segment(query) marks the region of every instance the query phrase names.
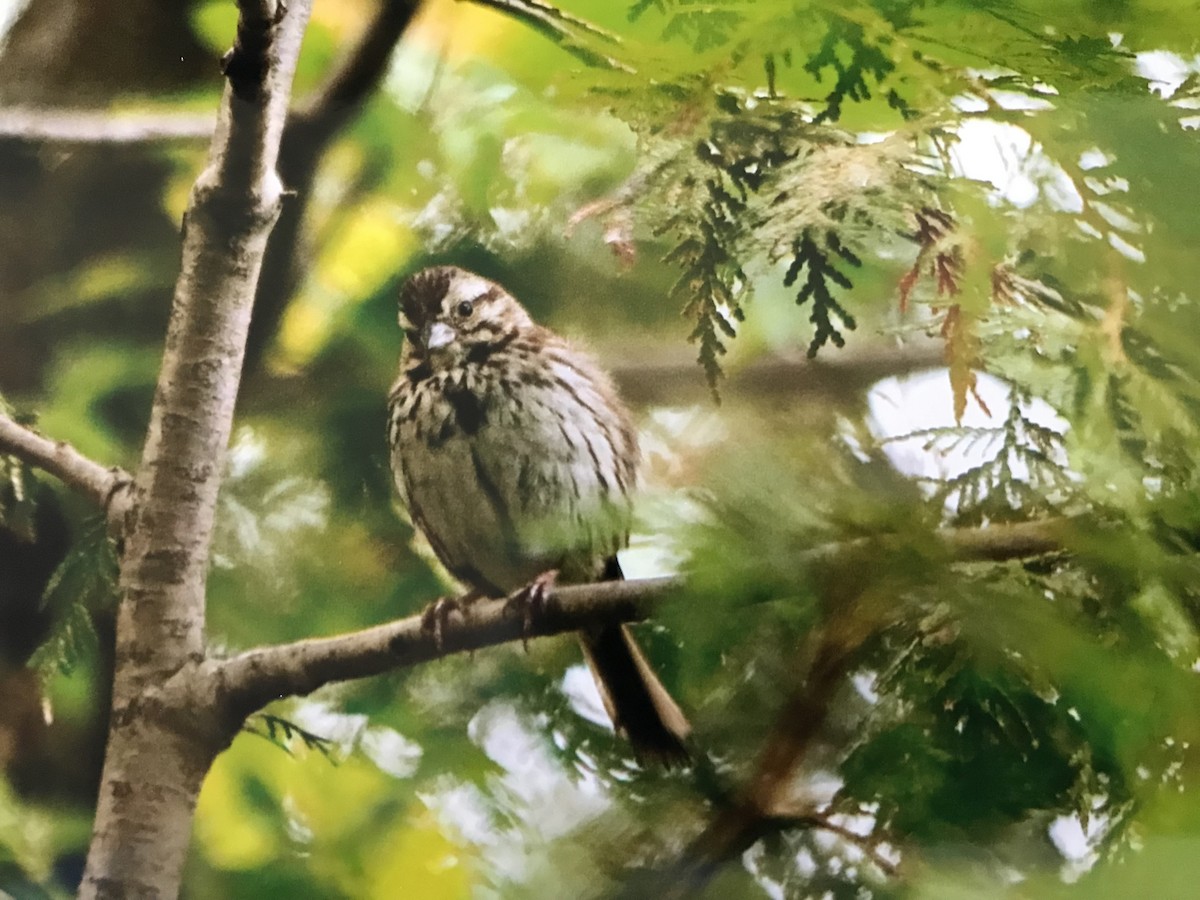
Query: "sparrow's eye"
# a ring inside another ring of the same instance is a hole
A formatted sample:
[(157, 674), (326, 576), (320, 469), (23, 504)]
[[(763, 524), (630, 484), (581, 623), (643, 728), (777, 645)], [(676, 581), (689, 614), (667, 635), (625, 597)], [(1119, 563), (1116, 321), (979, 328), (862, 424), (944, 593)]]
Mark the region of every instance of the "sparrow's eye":
[(455, 312), (458, 317), (464, 319), (469, 317), (473, 312), (474, 307), (472, 301), (460, 301), (455, 308)]

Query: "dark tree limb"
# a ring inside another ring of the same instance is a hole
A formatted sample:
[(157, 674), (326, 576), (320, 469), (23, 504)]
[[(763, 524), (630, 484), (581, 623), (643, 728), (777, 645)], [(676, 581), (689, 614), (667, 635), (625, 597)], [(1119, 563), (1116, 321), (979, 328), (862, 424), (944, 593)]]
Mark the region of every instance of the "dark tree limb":
[(358, 41), (320, 88), (294, 112), (288, 128), (304, 128), (309, 139), (323, 146), (349, 123), (381, 84), (398, 41), (411, 22), (419, 6), (418, 0), (381, 0), (374, 16), (366, 25)]
[(294, 112), (287, 123), (279, 165), (280, 175), (290, 194), (270, 239), (264, 262), (247, 351), (247, 369), (256, 369), (304, 275), (307, 238), (303, 228), (314, 179), (323, 157), (340, 132), (356, 117), (383, 80), (394, 48), (419, 7), (416, 0), (380, 0), (375, 16), (366, 25), (359, 40), (317, 92)]
[(128, 507), (132, 477), (119, 467), (106, 467), (84, 456), (67, 443), (47, 438), (0, 413), (0, 451), (13, 456), (56, 477), (68, 487), (86, 497), (104, 512), (109, 522), (119, 526)]
[[(722, 388), (723, 395), (753, 399), (769, 398), (773, 402), (788, 398), (829, 397), (833, 398), (860, 397), (862, 392), (881, 379), (944, 366), (944, 348), (941, 343), (920, 338), (898, 346), (877, 346), (849, 349), (814, 359), (802, 356), (763, 358), (728, 372)], [(701, 369), (689, 355), (672, 360), (614, 362), (609, 369), (626, 399), (638, 405), (672, 404), (707, 401), (712, 397)]]
[(842, 614), (815, 635), (816, 648), (807, 674), (782, 706), (760, 752), (753, 775), (733, 804), (717, 813), (708, 826), (693, 842), (676, 865), (667, 870), (661, 891), (668, 900), (690, 896), (702, 890), (723, 866), (736, 860), (760, 838), (796, 824), (785, 812), (786, 799), (796, 772), (827, 720), (834, 696), (845, 679), (848, 660), (870, 633), (861, 628), (844, 628), (852, 619)]

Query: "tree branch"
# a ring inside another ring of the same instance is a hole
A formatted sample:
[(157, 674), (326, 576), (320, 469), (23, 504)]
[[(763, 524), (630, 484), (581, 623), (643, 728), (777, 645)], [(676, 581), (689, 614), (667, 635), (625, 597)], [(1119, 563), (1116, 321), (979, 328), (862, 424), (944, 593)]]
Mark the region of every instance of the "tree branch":
[(118, 467), (107, 468), (81, 454), (67, 443), (46, 438), (0, 412), (0, 451), (11, 455), (57, 478), (70, 488), (91, 500), (104, 512), (111, 526), (120, 527), (129, 504), (129, 489), (133, 477)]
[(30, 143), (56, 142), (66, 144), (137, 144), (166, 141), (192, 141), (211, 138), (217, 120), (211, 114), (116, 114), (79, 109), (8, 107), (0, 109), (0, 140), (12, 140)]
[(419, 6), (418, 0), (380, 0), (375, 16), (366, 25), (357, 43), (343, 59), (334, 72), (326, 78), (320, 89), (305, 101), (295, 113), (289, 127), (303, 128), (322, 147), (359, 112), (366, 101), (380, 85), (398, 41), (411, 22)]
[(291, 195), (271, 236), (265, 258), (247, 352), (247, 367), (253, 370), (278, 329), (279, 323), (303, 276), (305, 262), (311, 255), (305, 251), (304, 218), (320, 161), (337, 135), (359, 112), (382, 81), (395, 46), (416, 12), (414, 0), (381, 0), (374, 18), (367, 24), (356, 46), (351, 50), (324, 84), (288, 121), (278, 170)]
[(459, 604), (439, 629), (430, 628), (423, 613), (371, 628), (336, 636), (252, 649), (212, 665), (216, 688), (237, 721), (278, 697), (307, 694), (326, 684), (376, 675), (461, 652), (504, 643), (571, 632), (597, 623), (644, 620), (664, 597), (684, 586), (680, 578), (660, 578), (556, 587), (547, 595), (544, 607), (526, 621), (521, 614), (508, 607), (508, 600), (478, 600)]
[[(790, 396), (799, 397), (844, 397), (859, 393), (883, 378), (944, 366), (944, 346), (938, 341), (919, 339), (897, 346), (877, 346), (840, 351), (815, 359), (781, 356), (764, 358), (729, 373), (721, 388), (723, 395), (753, 398)], [(618, 362), (608, 367), (627, 401), (640, 405), (709, 401), (711, 394), (701, 369), (691, 356), (663, 362), (661, 356), (652, 361)]]
[[(326, 684), (380, 674), (456, 653), (523, 639), (572, 632), (592, 624), (644, 620), (665, 597), (686, 587), (682, 578), (659, 578), (557, 587), (548, 594), (544, 608), (526, 621), (506, 608), (506, 600), (482, 600), (460, 603), (438, 634), (420, 614), (347, 634), (252, 649), (210, 665), (214, 684), (230, 715), (238, 721), (275, 698), (307, 694)], [(1000, 560), (1038, 555), (1062, 549), (1062, 534), (1069, 521), (1059, 519), (973, 529), (945, 529), (935, 533), (939, 545), (954, 561)], [(913, 539), (909, 537), (887, 535), (808, 548), (797, 553), (798, 563), (831, 564), (869, 550), (873, 545)]]

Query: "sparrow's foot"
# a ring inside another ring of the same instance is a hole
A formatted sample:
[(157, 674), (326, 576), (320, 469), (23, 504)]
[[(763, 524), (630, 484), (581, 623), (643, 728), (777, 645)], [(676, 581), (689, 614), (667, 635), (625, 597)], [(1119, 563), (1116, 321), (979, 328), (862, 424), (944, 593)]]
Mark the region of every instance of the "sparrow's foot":
[(528, 653), (528, 640), (530, 636), (534, 619), (544, 611), (548, 595), (555, 586), (559, 572), (556, 568), (542, 573), (510, 597), (505, 606), (505, 611), (520, 614), (523, 622), (522, 644)]
[(457, 613), (461, 616), (469, 605), (480, 596), (477, 592), (472, 591), (460, 597), (440, 597), (428, 605), (422, 613), (422, 621), (421, 626), (423, 632), (432, 634), (436, 646), (439, 651), (443, 649), (445, 631), (452, 615)]
[(461, 612), (461, 605), (457, 599), (450, 597), (439, 597), (427, 606), (422, 613), (421, 631), (432, 635), (436, 646), (439, 651), (443, 648), (444, 634), (450, 616), (456, 612)]

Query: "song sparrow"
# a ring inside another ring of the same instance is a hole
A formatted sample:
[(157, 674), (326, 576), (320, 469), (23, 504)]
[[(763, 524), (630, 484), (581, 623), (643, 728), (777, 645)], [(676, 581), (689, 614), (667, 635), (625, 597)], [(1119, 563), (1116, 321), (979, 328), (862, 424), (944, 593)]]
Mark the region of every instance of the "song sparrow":
[[(628, 541), (630, 494), (635, 485), (638, 456), (636, 433), (610, 382), (593, 361), (555, 333), (534, 323), (520, 303), (499, 285), (462, 269), (445, 266), (418, 271), (400, 290), (400, 322), (405, 334), (400, 374), (389, 395), (389, 440), (394, 478), (413, 520), (446, 568), (478, 596), (501, 597), (525, 585), (544, 585), (549, 577), (570, 583), (622, 578), (616, 554)], [(683, 743), (691, 727), (650, 668), (627, 627), (607, 626), (580, 633), (585, 653), (612, 721), (640, 754), (672, 760), (687, 756)]]

